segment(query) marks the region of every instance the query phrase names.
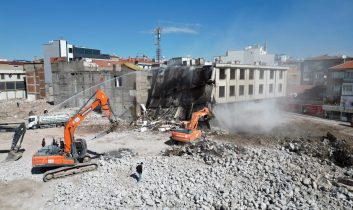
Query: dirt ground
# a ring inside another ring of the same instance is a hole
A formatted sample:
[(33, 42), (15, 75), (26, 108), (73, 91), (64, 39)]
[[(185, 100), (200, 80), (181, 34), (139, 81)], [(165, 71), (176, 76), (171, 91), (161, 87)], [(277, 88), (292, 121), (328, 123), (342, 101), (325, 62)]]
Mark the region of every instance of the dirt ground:
[[(63, 137), (63, 127), (44, 129), (28, 130), (24, 138), (22, 146), (25, 150), (22, 158), (15, 162), (4, 162), (7, 155), (6, 153), (0, 153), (0, 209), (43, 209), (47, 201), (53, 198), (53, 193), (59, 182), (55, 180), (45, 183), (42, 180), (42, 174), (31, 174), (31, 157), (41, 146), (42, 139), (45, 138), (47, 143), (51, 143), (53, 138), (58, 139)], [(231, 132), (217, 133), (210, 131), (206, 134), (210, 139), (235, 143), (235, 144), (249, 147), (267, 147), (274, 148), (281, 147), (286, 140), (291, 139), (316, 139), (318, 140), (329, 132), (353, 145), (353, 128), (344, 123), (305, 116), (292, 114), (286, 114), (287, 123), (275, 128), (270, 132), (263, 134), (233, 133)], [(118, 150), (123, 148), (132, 150), (136, 155), (150, 157), (161, 155), (161, 151), (171, 146), (166, 143), (169, 139), (169, 132), (154, 132), (150, 131), (141, 133), (137, 130), (123, 128), (95, 140), (91, 140), (98, 132), (102, 131), (99, 126), (92, 125), (82, 126), (77, 129), (76, 138), (83, 138), (87, 140), (88, 144), (88, 149), (95, 154), (99, 154)], [(9, 149), (11, 141), (12, 134), (4, 133), (0, 133), (0, 150), (4, 150)], [(16, 122), (26, 117), (29, 110), (35, 109), (35, 105), (27, 104), (23, 104), (21, 111), (16, 114)], [(80, 175), (66, 178), (68, 182), (73, 183), (78, 179)], [(3, 115), (0, 121), (5, 122), (13, 117)], [(51, 106), (42, 103), (42, 107), (49, 107)]]

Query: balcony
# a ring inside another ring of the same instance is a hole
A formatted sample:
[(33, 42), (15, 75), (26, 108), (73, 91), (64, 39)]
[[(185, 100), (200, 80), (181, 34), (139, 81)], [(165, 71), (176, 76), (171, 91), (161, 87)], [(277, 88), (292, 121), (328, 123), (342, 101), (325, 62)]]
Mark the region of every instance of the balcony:
[(333, 111), (342, 112), (349, 113), (353, 113), (353, 108), (344, 108), (343, 106), (335, 105), (323, 105), (323, 110), (328, 111)]

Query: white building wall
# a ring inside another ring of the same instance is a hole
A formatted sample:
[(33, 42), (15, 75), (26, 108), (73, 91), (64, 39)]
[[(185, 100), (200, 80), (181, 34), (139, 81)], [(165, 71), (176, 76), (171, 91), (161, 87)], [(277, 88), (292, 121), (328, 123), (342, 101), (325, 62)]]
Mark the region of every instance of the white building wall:
[(256, 63), (261, 63), (269, 66), (273, 66), (275, 61), (275, 55), (273, 54), (267, 54), (266, 50), (265, 52), (262, 47), (257, 47), (259, 48), (248, 48), (244, 50), (232, 51), (227, 51), (226, 55), (224, 56), (219, 56), (219, 63), (238, 64), (242, 64), (253, 65)]
[(73, 54), (69, 57), (68, 52), (68, 46), (71, 46), (72, 48), (72, 45), (68, 45), (66, 40), (52, 40), (54, 41), (50, 41), (48, 44), (44, 44), (43, 49), (44, 53), (43, 57), (44, 61), (45, 81), (45, 83), (52, 83), (52, 79), (51, 62), (51, 58), (54, 57), (67, 57), (68, 61), (69, 59), (69, 58), (73, 58)]
[[(2, 76), (4, 77), (0, 76), (0, 82), (17, 82), (24, 81), (25, 79), (25, 73), (22, 65), (17, 65), (19, 66), (13, 65), (8, 66), (3, 64), (0, 68), (0, 75), (4, 75)], [(24, 88), (24, 90), (0, 90), (0, 100), (1, 100), (22, 99), (26, 97), (26, 93)], [(19, 79), (18, 77), (19, 74)]]
[[(216, 100), (216, 103), (224, 103), (255, 100), (272, 98), (281, 97), (285, 96), (286, 86), (286, 72), (287, 68), (281, 67), (268, 67), (249, 65), (223, 64), (219, 64), (214, 67), (213, 78), (215, 81), (215, 86), (213, 95)], [(225, 79), (220, 79), (220, 69), (225, 69)], [(230, 96), (230, 86), (235, 86), (235, 96)], [(242, 81), (240, 78), (240, 72), (243, 68), (245, 72), (245, 77)], [(230, 76), (232, 69), (235, 69), (235, 79), (231, 79)], [(224, 97), (220, 97), (220, 88), (224, 87)], [(253, 93), (249, 95), (249, 85), (253, 85)], [(244, 94), (240, 96), (240, 88), (242, 85), (244, 88)], [(264, 71), (264, 75), (263, 79), (260, 79), (260, 72), (262, 69)], [(261, 95), (259, 92), (259, 88), (262, 83), (263, 87), (263, 92)], [(250, 71), (253, 71), (253, 79), (250, 79)], [(270, 84), (272, 84), (273, 91), (270, 93)], [(281, 83), (282, 89), (280, 92), (279, 87)], [(273, 73), (273, 77), (271, 80), (271, 70)], [(282, 71), (282, 78), (280, 78), (280, 71)]]

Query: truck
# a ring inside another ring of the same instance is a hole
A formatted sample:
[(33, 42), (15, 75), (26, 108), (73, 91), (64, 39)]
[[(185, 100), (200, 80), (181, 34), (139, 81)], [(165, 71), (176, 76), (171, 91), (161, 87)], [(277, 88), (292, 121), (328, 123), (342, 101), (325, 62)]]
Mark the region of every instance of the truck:
[(35, 115), (29, 116), (28, 121), (28, 129), (46, 128), (49, 127), (65, 126), (66, 122), (70, 119), (70, 116), (65, 114), (62, 114), (58, 115), (45, 115), (39, 116)]

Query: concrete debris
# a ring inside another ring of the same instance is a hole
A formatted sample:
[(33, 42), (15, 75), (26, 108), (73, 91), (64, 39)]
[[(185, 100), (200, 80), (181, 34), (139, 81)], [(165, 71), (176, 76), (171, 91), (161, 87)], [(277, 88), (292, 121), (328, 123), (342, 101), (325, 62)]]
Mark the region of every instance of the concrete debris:
[(321, 137), (321, 139), (316, 141), (314, 139), (316, 138), (311, 137), (307, 139), (304, 138), (292, 139), (287, 138), (287, 142), (283, 144), (285, 144), (285, 148), (292, 152), (299, 154), (303, 154), (310, 155), (314, 157), (317, 157), (324, 160), (328, 160), (332, 161), (339, 166), (345, 167), (353, 165), (353, 148), (347, 144), (345, 140), (341, 140), (336, 137), (332, 133), (328, 132), (326, 136)]
[(148, 109), (144, 111), (144, 114), (140, 116), (140, 118), (135, 121), (134, 124), (140, 132), (146, 132), (147, 130), (151, 130), (163, 132), (166, 132), (176, 128), (180, 127), (180, 125), (179, 118), (175, 118), (176, 113), (181, 109), (175, 108), (167, 108), (165, 109)]
[[(243, 148), (227, 143), (218, 143), (209, 140), (205, 140), (192, 145), (188, 145), (181, 147), (174, 147), (165, 151), (163, 156), (148, 157), (124, 155), (111, 159), (100, 159), (101, 165), (97, 171), (80, 175), (78, 187), (71, 182), (59, 180), (56, 195), (53, 199), (47, 202), (47, 207), (52, 203), (58, 208), (64, 208), (69, 205), (73, 208), (89, 208), (122, 209), (130, 208), (143, 209), (175, 208), (180, 209), (283, 209), (287, 208), (294, 209), (340, 209), (353, 207), (353, 194), (344, 187), (331, 185), (327, 180), (333, 180), (343, 173), (343, 169), (330, 165), (322, 165), (309, 156), (303, 155), (299, 156), (287, 151), (265, 149)], [(130, 177), (134, 172), (134, 166), (140, 162), (144, 162), (144, 169), (142, 181), (138, 183)], [(334, 167), (336, 172), (332, 172)]]

